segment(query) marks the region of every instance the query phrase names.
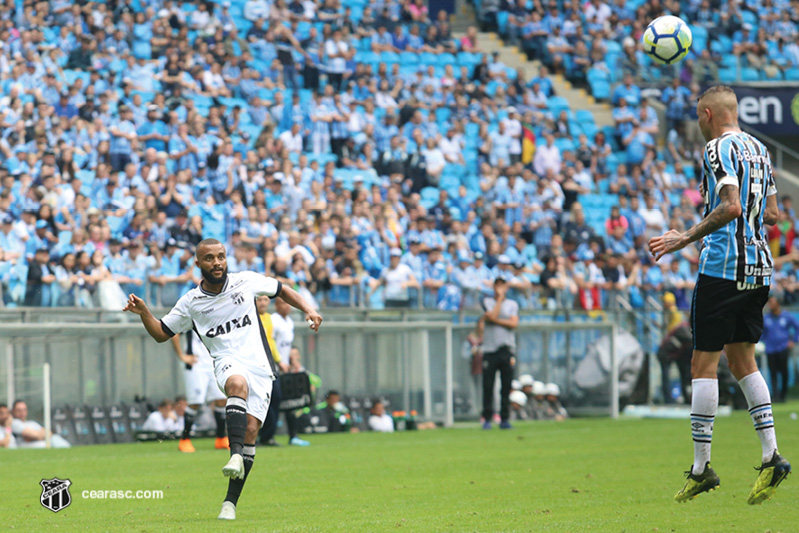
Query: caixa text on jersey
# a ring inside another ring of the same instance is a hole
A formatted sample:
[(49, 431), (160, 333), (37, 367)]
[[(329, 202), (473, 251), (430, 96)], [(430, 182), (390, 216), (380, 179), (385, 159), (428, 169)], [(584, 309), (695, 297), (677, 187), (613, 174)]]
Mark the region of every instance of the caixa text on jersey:
[(209, 338), (214, 338), (231, 332), (231, 330), (251, 325), (252, 321), (248, 315), (244, 315), (243, 317), (232, 319), (214, 328), (209, 329), (206, 333), (205, 336)]

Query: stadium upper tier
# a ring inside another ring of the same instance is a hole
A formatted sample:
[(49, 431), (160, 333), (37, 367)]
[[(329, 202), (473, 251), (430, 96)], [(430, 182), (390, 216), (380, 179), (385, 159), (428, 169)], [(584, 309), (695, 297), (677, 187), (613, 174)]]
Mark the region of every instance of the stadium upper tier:
[[(713, 0), (670, 1), (620, 0), (609, 2), (594, 0), (583, 2), (572, 0), (545, 2), (526, 0), (474, 0), (478, 16), (483, 25), (495, 27), (503, 38), (518, 44), (528, 55), (560, 70), (573, 82), (589, 84), (593, 95), (598, 98), (609, 98), (612, 84), (618, 82), (625, 73), (633, 74), (638, 81), (650, 84), (667, 83), (673, 77), (679, 77), (686, 86), (692, 83), (799, 80), (799, 2), (784, 0), (763, 0), (745, 3)], [(654, 63), (643, 51), (641, 38), (646, 27), (654, 18), (666, 14), (679, 16), (689, 24), (693, 34), (693, 45), (687, 60), (673, 67), (662, 67)]]
[[(218, 238), (228, 245), (230, 270), (254, 269), (290, 282), (323, 305), (401, 305), (448, 309), (477, 305), (498, 275), (508, 278), (523, 308), (614, 305), (617, 294), (635, 305), (666, 288), (677, 292), (681, 306), (696, 263), (696, 249), (687, 250), (669, 266), (652, 266), (643, 243), (662, 228), (690, 225), (700, 216), (695, 163), (703, 142), (684, 129), (695, 93), (676, 85), (669, 95), (668, 138), (658, 149), (658, 118), (632, 81), (619, 86), (614, 126), (598, 127), (590, 111), (575, 109), (553, 91), (547, 68), (534, 72), (511, 69), (481, 50), (475, 29), (453, 38), (446, 13), (429, 14), (424, 2), (263, 1), (212, 3), (118, 1), (74, 4), (60, 1), (10, 5), (0, 15), (0, 128), (0, 276), (5, 304), (119, 307), (121, 295), (130, 291), (167, 306), (201, 279), (192, 259), (193, 246), (202, 238)], [(786, 233), (776, 237), (779, 246), (793, 246)]]

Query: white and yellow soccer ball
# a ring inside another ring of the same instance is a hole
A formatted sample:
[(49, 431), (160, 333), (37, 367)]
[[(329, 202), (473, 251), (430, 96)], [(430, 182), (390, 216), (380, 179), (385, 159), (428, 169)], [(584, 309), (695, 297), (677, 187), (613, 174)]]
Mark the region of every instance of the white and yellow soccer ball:
[(692, 43), (692, 33), (689, 26), (683, 20), (678, 17), (668, 15), (659, 17), (651, 22), (646, 29), (642, 38), (645, 53), (656, 62), (665, 65), (671, 65), (677, 63), (687, 55)]

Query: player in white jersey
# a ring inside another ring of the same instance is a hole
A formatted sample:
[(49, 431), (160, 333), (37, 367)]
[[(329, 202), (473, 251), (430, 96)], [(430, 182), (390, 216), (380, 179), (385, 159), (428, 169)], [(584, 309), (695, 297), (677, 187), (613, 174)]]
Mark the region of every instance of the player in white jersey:
[(179, 450), (191, 454), (195, 449), (190, 439), (190, 434), (196, 416), (201, 405), (212, 401), (216, 428), (215, 449), (229, 449), (229, 443), (225, 433), (225, 396), (216, 383), (212, 359), (207, 349), (195, 332), (191, 329), (185, 337), (185, 351), (181, 344), (181, 335), (177, 334), (171, 339), (176, 355), (185, 364), (184, 377), (187, 405), (184, 415), (184, 426), (181, 438), (179, 442)]
[(131, 294), (124, 310), (138, 314), (146, 330), (158, 342), (165, 342), (177, 333), (194, 330), (208, 349), (213, 361), (217, 385), (227, 394), (226, 419), (230, 448), (230, 459), (222, 470), (224, 475), (230, 478), (226, 497), (218, 519), (235, 519), (237, 503), (248, 474), (254, 462), (256, 436), (267, 412), (274, 376), (274, 364), (256, 308), (255, 298), (264, 295), (274, 298), (279, 297), (305, 314), (305, 318), (313, 331), (317, 332), (323, 318), (295, 290), (284, 286), (276, 279), (252, 272), (228, 273), (225, 246), (215, 239), (205, 239), (197, 245), (196, 260), (203, 278), (200, 285), (181, 297), (169, 313), (160, 320), (153, 315), (143, 300)]
[(674, 497), (679, 502), (690, 500), (703, 492), (715, 490), (720, 484), (719, 477), (710, 466), (712, 433), (719, 400), (717, 369), (722, 351), (747, 400), (750, 416), (761, 443), (762, 461), (758, 476), (747, 500), (749, 504), (759, 504), (770, 498), (791, 470), (791, 465), (778, 452), (769, 389), (757, 366), (755, 348), (763, 329), (763, 307), (768, 299), (773, 263), (764, 228), (764, 224), (775, 224), (779, 216), (776, 187), (773, 180), (771, 160), (764, 145), (740, 129), (738, 122), (738, 102), (735, 92), (729, 87), (718, 85), (708, 89), (697, 101), (698, 125), (707, 141), (703, 180), (705, 215), (702, 221), (684, 232), (673, 230), (650, 240), (650, 250), (657, 260), (702, 238), (703, 242), (698, 279), (694, 289), (691, 317), (694, 345), (691, 367), (692, 375), (691, 430), (694, 443), (694, 461), (683, 487)]

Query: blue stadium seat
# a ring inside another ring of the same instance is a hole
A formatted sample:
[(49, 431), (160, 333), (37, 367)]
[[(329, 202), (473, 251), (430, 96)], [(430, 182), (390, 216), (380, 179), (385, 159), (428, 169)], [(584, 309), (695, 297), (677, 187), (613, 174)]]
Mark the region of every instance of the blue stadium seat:
[(445, 107), (440, 107), (435, 110), (437, 123), (440, 125), (448, 121), (452, 114), (451, 108)]
[(787, 69), (785, 72), (785, 79), (788, 80), (795, 81), (799, 80), (799, 68), (795, 67), (794, 67)]
[(398, 53), (384, 51), (380, 55), (380, 61), (389, 64), (400, 63), (400, 57)]
[(504, 37), (509, 33), (507, 31), (509, 19), (509, 13), (503, 10), (497, 13), (496, 16), (497, 29), (499, 34)]
[(569, 108), (569, 103), (567, 99), (563, 97), (557, 96), (551, 96), (547, 101), (548, 107), (551, 109), (564, 107)]
[(440, 66), (453, 65), (453, 67), (457, 65), (457, 61), (456, 56), (450, 53), (443, 53), (438, 56), (438, 63)]
[(595, 120), (593, 115), (590, 111), (581, 109), (575, 111), (575, 119), (581, 124), (589, 123), (591, 124), (595, 124)]
[(744, 24), (751, 24), (753, 27), (752, 33), (757, 33), (759, 23), (758, 16), (754, 13), (750, 11), (744, 10), (740, 10), (741, 17)]
[(741, 79), (744, 81), (757, 81), (761, 79), (761, 73), (757, 69), (749, 67), (741, 68)]
[(732, 68), (737, 69), (738, 65), (738, 58), (733, 55), (726, 55), (721, 58), (720, 64), (724, 68)]
[(417, 65), (419, 62), (419, 55), (414, 52), (400, 52), (400, 58), (401, 64), (406, 65)]
[(582, 131), (586, 136), (589, 142), (589, 145), (592, 144), (594, 138), (599, 129), (596, 125), (592, 123), (585, 122), (581, 123), (581, 127)]
[(439, 184), (439, 188), (450, 190), (454, 189), (457, 190), (461, 183), (461, 181), (458, 176), (452, 175), (447, 175), (445, 174), (441, 176)]
[(380, 60), (380, 56), (376, 53), (370, 50), (356, 52), (355, 59), (358, 62), (370, 64), (378, 63)]
[(567, 137), (562, 137), (564, 138), (559, 138), (555, 140), (555, 144), (561, 152), (568, 151), (573, 151), (575, 147), (575, 143), (572, 139)]
[(422, 198), (422, 202), (433, 202), (434, 206), (438, 201), (438, 188), (434, 187), (426, 187), (419, 192)]
[(691, 26), (691, 30), (694, 41), (698, 38), (705, 39), (705, 41), (708, 37), (708, 30), (704, 27), (696, 24)]
[(591, 83), (591, 91), (593, 96), (597, 99), (604, 100), (608, 100), (611, 94), (610, 85), (607, 81), (602, 81), (598, 80)]
[(737, 73), (735, 69), (721, 68), (723, 69), (719, 69), (718, 76), (719, 74), (719, 80), (724, 83), (732, 83), (736, 81), (737, 77)]
[(723, 53), (732, 52), (732, 39), (728, 36), (724, 34), (720, 34), (715, 37), (721, 45), (721, 50)]

